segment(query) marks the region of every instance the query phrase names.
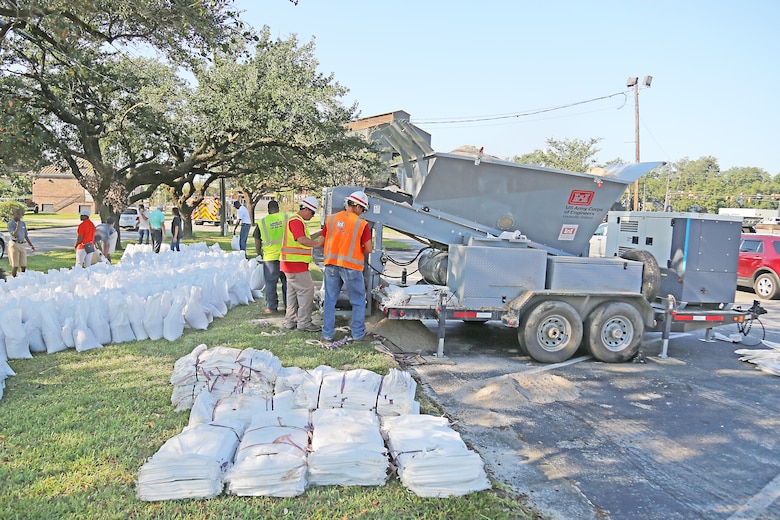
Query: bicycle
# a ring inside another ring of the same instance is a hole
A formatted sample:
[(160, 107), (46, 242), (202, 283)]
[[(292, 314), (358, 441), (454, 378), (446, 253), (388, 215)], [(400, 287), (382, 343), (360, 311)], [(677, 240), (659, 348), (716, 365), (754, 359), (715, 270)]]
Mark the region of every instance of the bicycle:
[[(754, 300), (752, 306), (742, 312), (746, 313), (744, 321), (736, 323), (738, 332), (745, 338), (749, 338), (754, 341), (753, 345), (756, 345), (765, 339), (766, 332), (764, 326), (759, 317), (760, 315), (767, 314), (768, 311), (761, 306), (759, 300)], [(743, 310), (741, 308), (737, 308), (738, 312)], [(742, 342), (746, 344), (752, 344), (744, 342)]]

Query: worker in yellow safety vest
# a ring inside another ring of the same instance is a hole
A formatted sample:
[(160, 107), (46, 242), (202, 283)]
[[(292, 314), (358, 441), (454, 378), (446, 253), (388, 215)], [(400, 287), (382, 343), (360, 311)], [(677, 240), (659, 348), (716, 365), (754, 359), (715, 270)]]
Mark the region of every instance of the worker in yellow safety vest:
[(370, 226), (359, 217), (368, 209), (368, 198), (363, 191), (355, 191), (345, 199), (345, 210), (328, 217), (322, 231), (324, 238), (324, 260), (325, 266), (324, 279), (325, 295), (323, 313), (322, 339), (326, 342), (332, 341), (335, 330), (335, 313), (336, 303), (342, 286), (346, 287), (352, 311), (350, 330), (353, 341), (362, 341), (365, 337), (366, 289), (363, 273), (365, 262), (365, 255), (373, 252), (373, 243)]
[(314, 295), (315, 290), (309, 268), (312, 258), (312, 248), (323, 246), (320, 232), (310, 235), (305, 224), (313, 217), (319, 206), (316, 198), (310, 196), (303, 199), (300, 203), (298, 213), (288, 216), (284, 227), (285, 231), (282, 240), (280, 261), (281, 271), (285, 273), (287, 280), (287, 299), (284, 328), (308, 332), (319, 332), (321, 328), (312, 324), (312, 314)]
[(279, 212), (279, 205), (277, 200), (270, 200), (267, 205), (268, 215), (259, 221), (254, 232), (255, 246), (257, 255), (262, 257), (265, 286), (265, 293), (266, 307), (263, 312), (266, 315), (278, 312), (279, 298), (277, 292), (277, 284), (281, 279), (283, 301), (286, 309), (287, 305), (287, 282), (285, 273), (281, 272), (280, 267), (281, 250), (287, 215)]

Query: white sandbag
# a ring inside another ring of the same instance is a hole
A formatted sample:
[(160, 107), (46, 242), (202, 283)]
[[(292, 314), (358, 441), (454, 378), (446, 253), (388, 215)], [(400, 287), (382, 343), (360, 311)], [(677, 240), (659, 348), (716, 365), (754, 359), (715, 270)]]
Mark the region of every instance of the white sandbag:
[(109, 300), (109, 322), (112, 340), (113, 343), (120, 343), (134, 341), (136, 338), (131, 325), (127, 312), (127, 308), (128, 304), (126, 299), (117, 295)]
[(8, 358), (6, 350), (5, 341), (5, 335), (2, 329), (2, 327), (0, 327), (0, 361), (7, 361)]
[(239, 236), (234, 234), (231, 239), (231, 248), (235, 251), (241, 250), (240, 249), (240, 238)]
[(306, 486), (306, 462), (308, 443), (308, 436), (310, 429), (308, 411), (298, 410), (279, 413), (259, 413), (245, 432), (236, 454), (234, 465), (225, 475), (229, 493), (241, 496), (271, 496), (288, 497), (302, 494)]
[(32, 357), (29, 347), (29, 340), (24, 326), (22, 322), (22, 310), (19, 308), (13, 308), (5, 311), (0, 320), (0, 325), (5, 335), (5, 341), (6, 351), (8, 359), (26, 359)]
[(139, 471), (137, 483), (137, 495), (140, 500), (150, 501), (190, 498), (211, 498), (219, 494), (223, 487), (224, 470), (232, 461), (243, 430), (230, 425), (214, 424), (197, 424), (184, 430), (180, 434), (168, 440), (160, 449)]
[(169, 310), (163, 321), (163, 337), (169, 341), (176, 341), (183, 333), (185, 322), (183, 313), (186, 302), (184, 295), (178, 294), (173, 300)]
[(265, 288), (264, 271), (264, 265), (262, 261), (256, 261), (255, 259), (252, 269), (249, 286), (252, 291), (261, 291)]
[(87, 324), (93, 333), (95, 338), (101, 345), (108, 344), (112, 342), (111, 334), (105, 298), (101, 295), (96, 295), (85, 301), (85, 305), (88, 306), (87, 320)]
[(145, 314), (145, 300), (135, 294), (128, 294), (126, 298), (127, 304), (127, 315), (133, 334), (137, 340), (144, 340), (149, 338), (143, 323)]
[(391, 368), (388, 373), (383, 378), (377, 401), (377, 414), (381, 417), (395, 415), (403, 415), (408, 414), (419, 408), (414, 401), (417, 384), (409, 372)]
[(22, 307), (22, 320), (24, 324), (29, 346), (30, 353), (39, 353), (46, 352), (46, 348), (41, 331), (41, 323), (40, 308), (41, 302), (25, 298), (20, 302)]
[(382, 382), (382, 377), (371, 371), (363, 369), (356, 369), (337, 373), (330, 373), (323, 376), (319, 399), (318, 408), (343, 408), (359, 410), (376, 410), (378, 393)]
[(484, 463), (477, 453), (470, 451), (462, 440), (459, 434), (450, 428), (446, 418), (423, 415), (403, 415), (395, 417), (383, 417), (382, 422), (382, 432), (387, 440), (390, 451), (395, 460), (401, 483), (420, 497), (439, 497), (458, 496), (486, 489), (491, 487), (484, 470)]
[(87, 315), (89, 312), (86, 305), (86, 299), (82, 301), (75, 311), (74, 328), (73, 337), (74, 335), (74, 344), (77, 351), (81, 352), (98, 348), (102, 348), (103, 345), (98, 341), (87, 323)]
[(312, 413), (313, 432), (311, 450), (309, 457), (309, 483), (315, 485), (385, 485), (389, 464), (383, 439), (379, 431), (379, 422), (375, 413), (365, 410), (335, 409), (319, 409)]
[(212, 414), (214, 422), (231, 422), (238, 421), (248, 427), (252, 421), (253, 417), (261, 413), (272, 411), (272, 399), (271, 395), (263, 396), (256, 394), (241, 394), (239, 395), (230, 395), (219, 400), (215, 403)]
[(43, 303), (40, 308), (41, 324), (41, 332), (46, 348), (47, 353), (51, 354), (65, 350), (67, 346), (63, 339), (62, 330), (62, 326), (59, 321), (55, 309), (50, 305)]
[(68, 316), (64, 321), (61, 330), (61, 336), (63, 342), (67, 348), (75, 348), (74, 334), (75, 330), (75, 321), (73, 316)]
[(192, 328), (198, 330), (205, 330), (208, 328), (209, 320), (201, 302), (202, 300), (202, 288), (198, 286), (191, 286), (189, 296), (184, 311), (184, 317), (187, 324)]
[(218, 400), (214, 396), (211, 392), (206, 389), (200, 392), (193, 402), (189, 418), (188, 426), (192, 426), (196, 424), (207, 423), (212, 421), (214, 408)]
[(143, 326), (150, 339), (154, 340), (158, 340), (163, 337), (164, 327), (164, 317), (162, 307), (162, 298), (160, 294), (149, 296), (144, 307), (144, 313)]

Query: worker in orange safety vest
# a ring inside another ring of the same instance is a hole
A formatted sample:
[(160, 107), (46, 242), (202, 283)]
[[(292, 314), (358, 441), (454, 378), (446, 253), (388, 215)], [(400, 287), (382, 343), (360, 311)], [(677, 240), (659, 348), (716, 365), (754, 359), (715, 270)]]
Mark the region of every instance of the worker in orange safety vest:
[(335, 331), (335, 313), (338, 296), (343, 286), (346, 288), (352, 310), (351, 323), (351, 335), (354, 341), (362, 341), (365, 337), (366, 289), (363, 275), (365, 256), (373, 251), (373, 242), (370, 228), (365, 220), (359, 218), (368, 208), (368, 198), (363, 191), (355, 191), (345, 199), (345, 210), (328, 217), (322, 231), (322, 235), (325, 239), (324, 246), (324, 281), (325, 293), (323, 313), (322, 341), (331, 342)]

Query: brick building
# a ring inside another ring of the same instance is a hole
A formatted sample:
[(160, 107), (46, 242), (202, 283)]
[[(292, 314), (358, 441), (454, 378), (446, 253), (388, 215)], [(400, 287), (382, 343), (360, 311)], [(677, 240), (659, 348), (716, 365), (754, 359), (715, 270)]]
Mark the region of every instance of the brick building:
[[(86, 208), (91, 212), (95, 212), (95, 205), (92, 197), (79, 183), (66, 166), (60, 165), (49, 165), (38, 172), (32, 186), (32, 200), (38, 205), (40, 212), (61, 213), (77, 213)], [(80, 159), (80, 170), (87, 172), (91, 171), (91, 166), (85, 160), (82, 164)]]

